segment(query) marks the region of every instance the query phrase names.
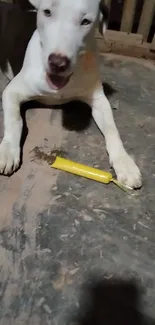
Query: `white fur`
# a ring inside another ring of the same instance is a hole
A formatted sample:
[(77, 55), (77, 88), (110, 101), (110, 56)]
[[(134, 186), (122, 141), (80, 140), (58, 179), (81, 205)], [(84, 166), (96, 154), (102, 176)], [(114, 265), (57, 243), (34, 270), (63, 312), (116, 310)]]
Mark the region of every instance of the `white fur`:
[[(79, 0), (74, 2), (73, 0), (31, 0), (31, 2), (38, 10), (37, 24), (38, 28), (34, 33), (30, 41), (27, 49), (23, 66), (20, 72), (9, 84), (4, 91), (2, 96), (4, 115), (4, 137), (0, 146), (0, 173), (9, 174), (19, 166), (20, 156), (20, 142), (22, 130), (22, 120), (20, 114), (20, 104), (31, 99), (36, 99), (43, 103), (52, 105), (66, 102), (76, 99), (82, 100), (91, 105), (93, 118), (105, 138), (107, 150), (109, 155), (110, 162), (114, 168), (119, 180), (129, 187), (141, 187), (141, 175), (137, 166), (125, 150), (114, 121), (110, 104), (103, 91), (98, 66), (94, 38), (92, 34), (94, 24), (96, 20), (98, 13), (99, 0)], [(57, 90), (50, 88), (46, 80), (46, 72), (48, 68), (48, 56), (55, 51), (67, 56), (71, 59), (71, 71), (73, 74), (69, 82), (64, 88)], [(80, 26), (80, 20), (84, 16), (92, 20), (92, 26)], [(91, 64), (87, 66), (85, 58), (87, 51), (91, 52)], [(52, 13), (52, 17), (44, 17), (42, 9), (50, 9)]]

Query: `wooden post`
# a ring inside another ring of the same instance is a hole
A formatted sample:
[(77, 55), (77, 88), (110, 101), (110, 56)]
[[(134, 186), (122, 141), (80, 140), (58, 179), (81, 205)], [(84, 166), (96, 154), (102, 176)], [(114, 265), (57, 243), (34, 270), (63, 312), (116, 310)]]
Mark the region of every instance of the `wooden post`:
[(121, 23), (121, 31), (123, 31), (129, 33), (132, 31), (133, 24), (135, 11), (136, 6), (136, 2), (138, 1), (134, 0), (125, 0), (124, 2), (123, 15)]
[(147, 40), (149, 33), (153, 18), (155, 10), (155, 0), (144, 0), (144, 3), (142, 12), (138, 29), (138, 33), (143, 35), (145, 41), (147, 41)]
[(154, 52), (155, 52), (155, 33), (150, 47), (150, 50)]

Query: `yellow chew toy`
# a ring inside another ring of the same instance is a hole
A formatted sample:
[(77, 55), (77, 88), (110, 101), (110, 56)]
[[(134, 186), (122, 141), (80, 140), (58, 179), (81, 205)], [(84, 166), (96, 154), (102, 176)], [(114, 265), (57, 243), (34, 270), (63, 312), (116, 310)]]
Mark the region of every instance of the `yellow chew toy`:
[(68, 160), (57, 156), (55, 160), (52, 164), (51, 167), (54, 168), (61, 170), (77, 175), (90, 179), (103, 183), (108, 184), (111, 182), (115, 183), (115, 184), (123, 190), (125, 191), (129, 191), (127, 190), (130, 189), (121, 184), (115, 179), (113, 177), (111, 173), (109, 172), (104, 171), (91, 167)]

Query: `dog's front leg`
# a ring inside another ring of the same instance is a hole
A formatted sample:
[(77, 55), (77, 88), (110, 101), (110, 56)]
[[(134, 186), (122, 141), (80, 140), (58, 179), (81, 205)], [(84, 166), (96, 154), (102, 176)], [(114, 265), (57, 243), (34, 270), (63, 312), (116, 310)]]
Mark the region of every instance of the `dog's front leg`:
[(29, 99), (30, 91), (23, 81), (20, 74), (19, 74), (10, 82), (3, 92), (2, 97), (2, 103), (4, 115), (4, 136), (2, 141), (0, 145), (0, 173), (5, 175), (10, 174), (18, 168), (20, 161), (20, 144), (22, 129), (23, 124), (20, 112), (20, 104)]
[(133, 188), (137, 188), (141, 187), (142, 183), (141, 176), (139, 169), (133, 160), (128, 154), (125, 150), (115, 123), (114, 120), (112, 110), (110, 104), (102, 89), (94, 93), (91, 100), (87, 99), (87, 103), (91, 104), (92, 110), (92, 115), (98, 127), (104, 136), (105, 138), (107, 151), (109, 155), (110, 164), (112, 165), (116, 173), (118, 180), (127, 186)]

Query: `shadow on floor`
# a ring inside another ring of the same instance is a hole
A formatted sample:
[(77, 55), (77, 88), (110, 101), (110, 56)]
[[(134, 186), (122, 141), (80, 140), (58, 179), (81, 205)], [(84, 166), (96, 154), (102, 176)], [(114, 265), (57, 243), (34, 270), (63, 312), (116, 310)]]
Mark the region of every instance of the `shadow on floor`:
[[(73, 131), (82, 131), (88, 128), (90, 124), (91, 120), (91, 108), (86, 104), (79, 101), (72, 101), (72, 102), (62, 105), (63, 109), (62, 110), (62, 125), (68, 130)], [(103, 84), (104, 91), (107, 97), (110, 98), (116, 91), (116, 90), (106, 83)]]
[(70, 131), (76, 131), (78, 132), (86, 130), (89, 126), (91, 122), (91, 107), (86, 104), (82, 102), (78, 101), (74, 101), (63, 105), (62, 114), (62, 123), (63, 127)]
[(132, 281), (126, 281), (119, 279), (112, 279), (106, 280), (96, 279), (92, 279), (84, 285), (82, 289), (79, 303), (80, 307), (79, 310), (80, 310), (79, 314), (75, 323), (79, 325), (140, 325), (154, 325), (155, 322), (146, 320), (137, 310), (141, 310), (141, 291), (136, 282)]

